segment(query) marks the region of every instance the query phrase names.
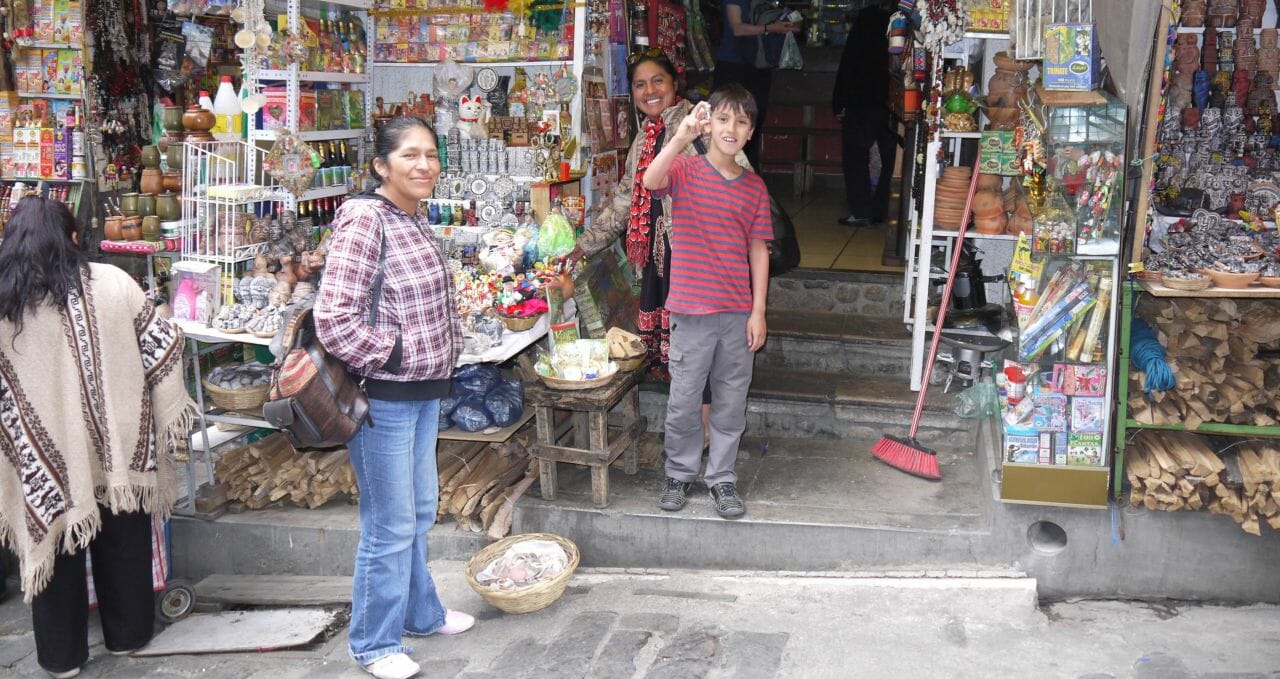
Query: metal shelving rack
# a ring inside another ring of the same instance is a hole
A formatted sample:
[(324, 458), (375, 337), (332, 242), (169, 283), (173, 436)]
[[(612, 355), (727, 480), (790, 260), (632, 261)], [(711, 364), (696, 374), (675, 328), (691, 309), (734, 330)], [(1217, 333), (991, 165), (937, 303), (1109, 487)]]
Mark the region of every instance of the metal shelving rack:
[[(274, 70), (265, 69), (257, 71), (254, 85), (270, 82), (283, 83), (286, 89), (285, 128), (297, 134), (304, 141), (351, 140), (358, 154), (363, 145), (358, 142), (365, 136), (366, 129), (343, 129), (299, 131), (299, 116), (301, 101), (300, 83), (307, 82), (343, 83), (361, 87), (365, 92), (364, 103), (366, 125), (372, 122), (372, 97), (370, 91), (373, 63), (366, 61), (364, 73), (304, 71), (295, 62), (286, 69)], [(369, 11), (372, 5), (371, 0), (287, 0), (285, 7), (288, 29), (296, 34), (302, 21), (304, 8), (334, 6), (357, 11), (360, 15), (365, 31), (365, 44), (372, 47), (374, 34)], [(287, 210), (296, 210), (298, 202), (343, 195), (348, 192), (346, 186), (316, 187), (296, 197), (289, 195), (281, 201)], [(277, 137), (277, 129), (259, 129), (253, 116), (249, 116), (247, 134), (250, 143), (257, 146), (259, 142), (273, 142)], [(248, 170), (249, 176), (257, 176), (260, 165), (256, 157), (250, 156)]]

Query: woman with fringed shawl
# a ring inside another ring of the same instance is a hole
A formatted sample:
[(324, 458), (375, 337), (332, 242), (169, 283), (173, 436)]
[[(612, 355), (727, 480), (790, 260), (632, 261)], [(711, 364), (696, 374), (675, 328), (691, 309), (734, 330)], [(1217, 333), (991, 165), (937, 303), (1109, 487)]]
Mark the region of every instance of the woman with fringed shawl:
[(0, 248), (0, 540), (18, 555), (24, 599), (30, 601), (38, 663), (56, 677), (74, 677), (88, 658), (86, 552), (92, 552), (94, 580), (107, 650), (122, 655), (149, 642), (154, 627), (151, 538), (152, 517), (168, 518), (176, 496), (172, 459), (173, 443), (188, 432), (196, 412), (182, 381), (183, 333), (159, 315), (137, 284), (120, 268), (86, 262), (72, 214), (58, 201), (33, 196), (21, 199), (7, 222)]

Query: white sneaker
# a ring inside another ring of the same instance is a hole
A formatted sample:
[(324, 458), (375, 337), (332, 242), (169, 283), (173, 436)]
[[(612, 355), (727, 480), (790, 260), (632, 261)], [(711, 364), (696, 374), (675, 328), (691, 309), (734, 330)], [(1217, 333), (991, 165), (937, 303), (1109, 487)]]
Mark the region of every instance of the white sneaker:
[(421, 667), (406, 654), (402, 653), (396, 653), (382, 657), (367, 665), (363, 665), (362, 669), (377, 679), (407, 679), (418, 674)]
[(53, 679), (71, 679), (78, 676), (82, 670), (78, 667), (71, 670), (60, 672), (49, 672), (49, 673)]
[(447, 610), (445, 624), (435, 632), (439, 634), (448, 635), (460, 634), (472, 628), (475, 623), (475, 618), (468, 614), (459, 611)]

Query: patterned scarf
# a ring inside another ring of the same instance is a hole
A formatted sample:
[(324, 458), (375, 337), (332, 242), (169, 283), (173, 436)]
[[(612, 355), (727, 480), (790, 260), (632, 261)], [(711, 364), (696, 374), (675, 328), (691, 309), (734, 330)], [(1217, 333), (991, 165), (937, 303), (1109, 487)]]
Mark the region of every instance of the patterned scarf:
[(647, 120), (645, 124), (645, 138), (637, 161), (626, 238), (626, 251), (628, 259), (637, 270), (643, 270), (645, 259), (649, 256), (652, 233), (651, 192), (644, 187), (643, 180), (644, 174), (654, 158), (658, 140), (662, 137), (666, 127), (661, 117)]

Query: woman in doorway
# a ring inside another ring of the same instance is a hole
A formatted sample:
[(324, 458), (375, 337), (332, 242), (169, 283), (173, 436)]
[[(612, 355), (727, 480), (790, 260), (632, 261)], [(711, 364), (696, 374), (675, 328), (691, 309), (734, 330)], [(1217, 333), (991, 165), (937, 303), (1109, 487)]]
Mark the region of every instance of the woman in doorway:
[[(408, 116), (387, 121), (377, 132), (370, 174), (380, 186), (344, 203), (334, 219), (334, 233), (315, 310), (316, 329), (323, 346), (365, 382), (370, 416), (347, 446), (359, 488), (360, 537), (355, 562), (349, 654), (366, 672), (380, 679), (406, 679), (420, 672), (401, 636), (461, 633), (475, 624), (473, 616), (444, 608), (428, 566), (427, 532), (435, 520), (439, 494), (436, 461), (439, 399), (449, 393), (449, 381), (463, 343), (450, 270), (418, 202), (432, 195), (441, 170), (437, 137), (426, 121)], [(368, 319), (379, 272), (384, 276), (372, 325)]]
[(752, 94), (757, 106), (757, 118), (754, 122), (755, 133), (745, 149), (746, 156), (753, 168), (759, 168), (759, 149), (770, 96), (772, 66), (766, 66), (758, 54), (761, 44), (760, 35), (783, 35), (789, 32), (797, 33), (801, 28), (790, 22), (778, 21), (761, 24), (751, 24), (751, 10), (752, 0), (723, 0), (722, 35), (715, 56), (714, 87), (718, 88), (725, 84), (734, 83), (740, 84)]
[(25, 597), (30, 604), (38, 664), (57, 678), (77, 676), (88, 657), (88, 598), (85, 552), (92, 552), (93, 575), (106, 650), (119, 656), (147, 645), (154, 631), (151, 531), (153, 517), (167, 518), (176, 497), (172, 457), (175, 441), (186, 436), (196, 411), (182, 380), (183, 333), (159, 315), (131, 276), (114, 266), (88, 263), (81, 249), (75, 219), (62, 203), (35, 196), (21, 199), (7, 223), (0, 258), (0, 539), (17, 554)]

